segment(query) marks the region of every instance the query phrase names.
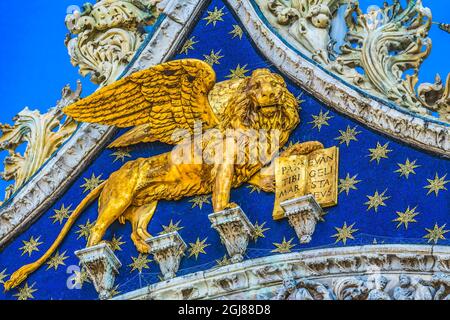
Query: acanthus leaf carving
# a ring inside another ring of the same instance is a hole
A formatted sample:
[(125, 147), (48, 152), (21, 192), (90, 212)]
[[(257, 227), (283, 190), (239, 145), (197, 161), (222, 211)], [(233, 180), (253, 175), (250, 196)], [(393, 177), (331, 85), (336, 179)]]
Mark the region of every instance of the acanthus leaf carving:
[[(427, 37), (431, 24), (432, 17), (429, 9), (422, 6), (419, 0), (416, 5), (409, 5), (404, 10), (397, 0), (390, 6), (386, 4), (383, 8), (372, 6), (366, 14), (362, 12), (357, 1), (353, 1), (347, 8), (345, 15), (346, 24), (349, 30), (346, 36), (346, 43), (341, 48), (341, 53), (330, 67), (345, 78), (350, 80), (355, 84), (375, 94), (384, 96), (398, 104), (419, 113), (426, 114), (427, 110), (422, 106), (416, 97), (412, 83), (417, 82), (418, 71), (421, 64), (431, 51), (431, 40)], [(413, 75), (405, 75), (407, 70), (414, 70)], [(358, 72), (359, 67), (362, 71)]]
[(156, 6), (160, 0), (140, 0), (136, 1), (128, 0), (101, 0), (94, 4), (84, 4), (82, 12), (76, 10), (66, 16), (65, 22), (69, 32), (66, 39), (66, 44), (73, 65), (79, 67), (80, 74), (84, 76), (91, 75), (91, 81), (96, 84), (105, 85), (112, 83), (118, 78), (132, 60), (139, 48), (144, 42), (146, 35), (145, 27), (150, 25), (154, 22), (157, 15)]
[[(55, 107), (51, 108), (47, 113), (42, 114), (37, 110), (23, 109), (14, 119), (14, 125), (4, 124), (0, 124), (0, 131), (2, 134), (0, 138), (0, 150), (6, 150), (9, 154), (4, 161), (4, 170), (1, 174), (1, 178), (6, 181), (15, 181), (6, 190), (5, 200), (8, 200), (19, 188), (25, 184), (74, 132), (77, 127), (77, 123), (69, 117), (66, 117), (62, 111), (64, 107), (78, 100), (79, 100), (82, 88), (80, 82), (78, 82), (76, 91), (72, 91), (68, 85), (62, 89), (62, 97)], [(26, 144), (25, 150), (23, 154), (15, 151), (23, 144)]]
[(421, 84), (418, 88), (418, 96), (422, 104), (426, 106), (429, 109), (435, 112), (438, 112), (439, 114), (445, 121), (450, 122), (450, 74), (448, 74), (445, 86), (443, 85), (442, 80), (439, 74), (436, 74), (435, 84), (425, 83)]
[[(376, 96), (392, 101), (403, 108), (430, 118), (437, 118), (445, 122), (450, 122), (450, 93), (449, 84), (444, 87), (438, 75), (434, 84), (426, 83), (417, 86), (420, 67), (431, 51), (432, 43), (428, 36), (432, 23), (432, 11), (423, 5), (421, 0), (409, 1), (404, 8), (398, 0), (393, 0), (391, 4), (386, 3), (381, 8), (375, 5), (369, 7), (367, 13), (363, 13), (357, 0), (344, 1), (340, 0), (257, 0), (263, 11), (284, 37), (306, 55), (344, 80)], [(449, 26), (445, 24), (438, 24), (445, 32)]]

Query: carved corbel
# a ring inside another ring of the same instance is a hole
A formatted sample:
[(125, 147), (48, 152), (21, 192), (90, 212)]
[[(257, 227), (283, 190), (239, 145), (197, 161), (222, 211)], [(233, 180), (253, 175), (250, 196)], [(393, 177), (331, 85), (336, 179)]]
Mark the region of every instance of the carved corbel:
[(102, 300), (110, 299), (112, 296), (112, 291), (114, 286), (115, 278), (119, 271), (118, 271), (121, 266), (121, 263), (115, 255), (109, 245), (105, 243), (102, 243), (96, 246), (86, 248), (75, 252), (75, 254), (79, 259), (82, 267), (85, 268), (90, 279), (94, 285), (96, 290), (99, 294), (99, 298)]
[(288, 219), (290, 224), (294, 229), (301, 243), (305, 244), (310, 242), (312, 240), (312, 236), (315, 230), (316, 224), (320, 221), (323, 214), (323, 210), (312, 195), (308, 195), (282, 202), (281, 205), (284, 211), (284, 217)]
[(155, 261), (159, 264), (164, 280), (168, 280), (176, 277), (176, 273), (179, 268), (181, 260), (187, 247), (185, 243), (181, 237), (178, 232), (174, 232), (166, 234), (157, 237), (149, 238), (146, 242), (150, 247), (150, 253), (153, 254)]
[(244, 259), (243, 255), (245, 254), (249, 241), (253, 236), (255, 229), (254, 227), (240, 207), (236, 207), (234, 208), (211, 214), (208, 216), (213, 228), (218, 231), (222, 241), (225, 245), (232, 262), (235, 263), (240, 262)]

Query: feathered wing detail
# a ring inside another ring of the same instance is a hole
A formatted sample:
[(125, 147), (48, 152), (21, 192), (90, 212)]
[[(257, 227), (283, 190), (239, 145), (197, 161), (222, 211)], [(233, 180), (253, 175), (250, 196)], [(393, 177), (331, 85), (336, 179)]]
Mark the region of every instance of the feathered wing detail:
[[(154, 136), (150, 136), (149, 132), (151, 128), (151, 124), (143, 124), (131, 129), (127, 132), (122, 135), (107, 147), (110, 148), (120, 148), (142, 143), (150, 142), (154, 141)], [(173, 141), (174, 144), (177, 141)], [(166, 143), (171, 143), (166, 141)]]
[(101, 89), (92, 95), (65, 108), (64, 112), (78, 121), (95, 123), (125, 127), (138, 126), (116, 141), (113, 146), (125, 146), (142, 142), (161, 141), (167, 143), (174, 143), (172, 136), (176, 129), (185, 129), (192, 135), (196, 121), (201, 121), (205, 129), (218, 125), (218, 120), (208, 101), (208, 94), (215, 84), (216, 78), (214, 70), (209, 65), (202, 61), (193, 59), (183, 59), (169, 62), (138, 72)]
[(208, 98), (211, 106), (214, 112), (218, 117), (220, 119), (226, 107), (230, 101), (236, 94), (236, 92), (240, 92), (239, 88), (244, 85), (248, 84), (248, 79), (244, 78), (245, 79), (233, 79), (224, 81), (217, 83), (209, 93)]

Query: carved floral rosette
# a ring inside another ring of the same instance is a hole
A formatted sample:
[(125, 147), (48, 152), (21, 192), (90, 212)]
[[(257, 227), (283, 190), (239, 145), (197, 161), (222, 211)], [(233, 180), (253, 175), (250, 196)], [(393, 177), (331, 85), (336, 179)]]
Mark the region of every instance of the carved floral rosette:
[(73, 65), (79, 67), (80, 74), (84, 76), (91, 74), (91, 81), (97, 84), (104, 85), (114, 82), (123, 72), (145, 40), (146, 32), (144, 28), (154, 22), (157, 13), (156, 8), (157, 0), (140, 0), (136, 1), (128, 0), (102, 0), (93, 5), (88, 3), (83, 6), (82, 13), (76, 10), (66, 16), (66, 25), (70, 33), (65, 41)]

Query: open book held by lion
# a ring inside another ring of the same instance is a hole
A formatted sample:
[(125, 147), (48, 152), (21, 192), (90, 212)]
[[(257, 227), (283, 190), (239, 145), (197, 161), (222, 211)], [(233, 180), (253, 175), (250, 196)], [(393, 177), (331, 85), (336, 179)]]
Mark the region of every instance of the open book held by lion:
[[(216, 83), (216, 75), (211, 66), (199, 60), (185, 59), (166, 63), (138, 72), (101, 89), (92, 95), (65, 108), (63, 112), (79, 121), (133, 128), (110, 145), (116, 148), (125, 147), (139, 143), (159, 141), (176, 145), (172, 152), (128, 162), (88, 195), (73, 212), (54, 243), (40, 259), (17, 270), (5, 284), (6, 291), (16, 287), (43, 264), (54, 253), (84, 209), (98, 198), (98, 217), (89, 237), (87, 246), (94, 246), (100, 243), (108, 227), (117, 220), (122, 224), (128, 220), (132, 225), (131, 239), (140, 253), (149, 253), (149, 248), (145, 240), (152, 236), (147, 232), (147, 227), (154, 214), (159, 200), (178, 200), (185, 197), (212, 194), (212, 204), (215, 213), (234, 206), (230, 201), (230, 190), (248, 182), (268, 192), (274, 192), (274, 159), (280, 150), (287, 142), (290, 134), (299, 123), (298, 102), (288, 90), (282, 77), (265, 69), (257, 69), (249, 77)], [(324, 147), (318, 142), (307, 142), (293, 145), (285, 150), (280, 156), (307, 154)], [(256, 133), (267, 143), (250, 146), (249, 137)], [(191, 159), (213, 159), (216, 161), (180, 161), (180, 157)], [(198, 123), (202, 125), (201, 131), (195, 130)]]

